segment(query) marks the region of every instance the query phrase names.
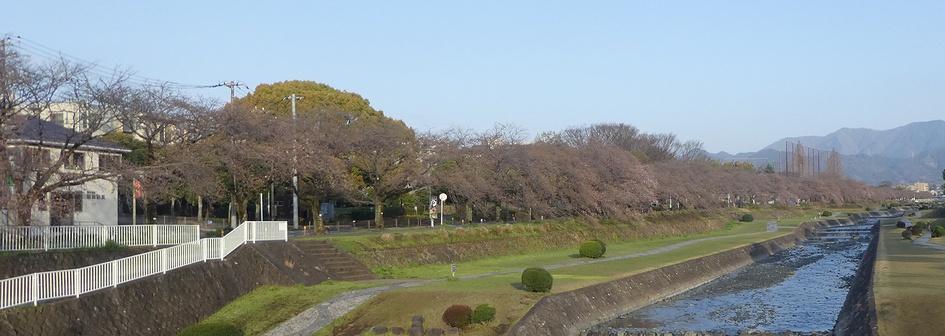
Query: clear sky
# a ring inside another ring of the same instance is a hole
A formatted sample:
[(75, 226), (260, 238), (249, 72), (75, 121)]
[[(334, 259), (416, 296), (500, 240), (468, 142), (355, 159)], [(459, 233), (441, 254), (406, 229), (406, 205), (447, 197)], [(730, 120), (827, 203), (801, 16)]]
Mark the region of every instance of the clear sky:
[[(138, 76), (193, 85), (209, 85), (232, 80), (255, 85), (290, 80), (312, 80), (364, 96), (377, 109), (421, 131), (442, 130), (455, 126), (484, 130), (497, 123), (514, 123), (534, 134), (607, 121), (630, 124), (647, 133), (672, 133), (682, 140), (701, 140), (708, 151), (744, 152), (757, 150), (784, 137), (827, 134), (843, 127), (882, 129), (945, 118), (945, 1), (331, 1), (5, 1), (1, 7), (0, 34), (8, 34), (111, 69), (131, 68)], [(226, 100), (228, 88), (187, 89), (190, 94)]]

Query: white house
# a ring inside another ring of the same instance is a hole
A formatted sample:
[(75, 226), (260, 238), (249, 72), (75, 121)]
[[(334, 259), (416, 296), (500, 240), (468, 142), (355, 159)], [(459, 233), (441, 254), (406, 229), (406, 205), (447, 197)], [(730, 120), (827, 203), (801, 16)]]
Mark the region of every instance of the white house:
[[(83, 139), (84, 133), (62, 126), (55, 117), (52, 121), (46, 121), (41, 118), (28, 118), (9, 140), (7, 147), (13, 152), (29, 152), (32, 158), (31, 165), (40, 166), (44, 163), (55, 162), (63, 155), (69, 155), (64, 164), (50, 179), (53, 183), (67, 174), (74, 178), (80, 176), (89, 181), (77, 185), (64, 187), (46, 193), (44, 198), (33, 205), (30, 224), (35, 226), (52, 225), (116, 225), (118, 218), (118, 187), (115, 181), (103, 178), (110, 175), (105, 171), (109, 164), (120, 162), (122, 153), (129, 153), (129, 150), (97, 138)], [(13, 224), (7, 216), (0, 216), (1, 224)], [(26, 163), (12, 169), (31, 169)], [(12, 179), (9, 188), (13, 190)]]

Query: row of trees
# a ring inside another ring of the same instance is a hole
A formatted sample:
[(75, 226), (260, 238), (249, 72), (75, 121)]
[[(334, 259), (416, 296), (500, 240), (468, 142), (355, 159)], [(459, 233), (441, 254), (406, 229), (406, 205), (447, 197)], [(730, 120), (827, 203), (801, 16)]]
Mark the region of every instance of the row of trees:
[[(420, 134), (403, 123), (385, 116), (357, 94), (336, 90), (321, 83), (293, 81), (258, 86), (253, 93), (220, 106), (182, 94), (168, 86), (136, 85), (125, 75), (92, 79), (88, 70), (63, 62), (36, 64), (8, 54), (0, 64), (3, 105), (0, 114), (0, 155), (13, 158), (5, 151), (9, 140), (15, 137), (19, 118), (51, 118), (39, 112), (57, 101), (85, 101), (72, 143), (61, 148), (62, 157), (99, 137), (133, 150), (122, 163), (85, 171), (83, 176), (64, 175), (55, 179), (41, 179), (39, 169), (54, 175), (65, 162), (5, 162), (0, 173), (14, 177), (14, 188), (2, 195), (6, 209), (15, 209), (25, 217), (45, 193), (92, 178), (113, 179), (130, 189), (132, 178), (144, 185), (146, 203), (181, 202), (204, 205), (231, 202), (245, 220), (249, 203), (275, 184), (297, 194), (312, 214), (318, 213), (320, 202), (333, 199), (374, 206), (377, 226), (384, 227), (383, 206), (414, 199), (412, 205), (425, 206), (427, 200), (413, 197), (420, 190), (433, 194), (445, 191), (464, 217), (497, 219), (506, 211), (533, 218), (566, 216), (625, 217), (656, 209), (705, 209), (749, 203), (794, 203), (803, 201), (843, 204), (898, 197), (893, 189), (876, 189), (832, 173), (821, 176), (781, 176), (739, 166), (721, 165), (705, 158), (699, 141), (679, 141), (673, 134), (647, 134), (628, 124), (599, 124), (543, 133), (528, 143), (523, 127), (499, 124), (484, 133), (462, 128)], [(299, 179), (298, 191), (288, 183), (296, 172)], [(294, 117), (289, 96), (299, 97)], [(308, 219), (319, 225), (318, 215)]]

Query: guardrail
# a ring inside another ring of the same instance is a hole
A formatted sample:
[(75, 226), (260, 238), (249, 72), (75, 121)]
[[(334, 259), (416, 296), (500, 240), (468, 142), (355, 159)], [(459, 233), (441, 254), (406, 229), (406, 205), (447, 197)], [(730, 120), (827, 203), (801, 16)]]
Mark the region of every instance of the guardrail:
[(222, 238), (206, 238), (105, 263), (74, 269), (35, 273), (8, 279), (0, 280), (0, 310), (29, 303), (37, 306), (41, 301), (69, 297), (78, 297), (83, 294), (153, 275), (202, 261), (222, 259), (242, 244), (259, 241), (287, 240), (287, 221), (245, 222)]
[(125, 246), (148, 246), (177, 245), (200, 240), (199, 225), (120, 225), (113, 226), (0, 226), (0, 251), (18, 251), (86, 248), (104, 246), (110, 241)]

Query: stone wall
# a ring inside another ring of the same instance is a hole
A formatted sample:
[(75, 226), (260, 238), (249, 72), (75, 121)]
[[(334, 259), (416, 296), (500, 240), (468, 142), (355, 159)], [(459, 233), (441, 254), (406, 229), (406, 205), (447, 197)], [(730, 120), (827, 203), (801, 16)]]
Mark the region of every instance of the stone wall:
[(819, 227), (853, 224), (853, 220), (842, 218), (803, 223), (793, 234), (746, 246), (607, 282), (571, 291), (544, 296), (507, 334), (525, 336), (575, 335), (586, 329), (626, 312), (636, 310), (659, 300), (684, 292), (751, 263), (793, 246), (806, 239), (809, 233)]
[[(208, 261), (173, 270), (166, 274), (153, 276), (117, 286), (116, 288), (90, 293), (77, 298), (65, 299), (41, 304), (35, 307), (29, 306), (0, 311), (0, 335), (172, 335), (214, 313), (230, 302), (262, 285), (270, 284), (289, 285), (295, 283), (253, 248), (244, 246), (237, 249), (223, 261)], [(267, 242), (258, 244), (286, 244), (282, 242)]]

